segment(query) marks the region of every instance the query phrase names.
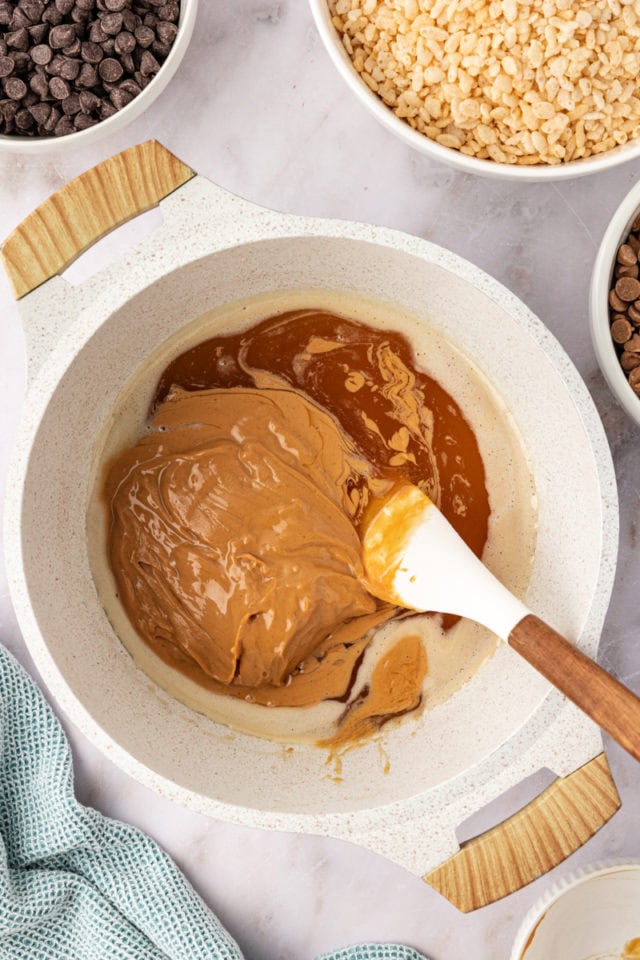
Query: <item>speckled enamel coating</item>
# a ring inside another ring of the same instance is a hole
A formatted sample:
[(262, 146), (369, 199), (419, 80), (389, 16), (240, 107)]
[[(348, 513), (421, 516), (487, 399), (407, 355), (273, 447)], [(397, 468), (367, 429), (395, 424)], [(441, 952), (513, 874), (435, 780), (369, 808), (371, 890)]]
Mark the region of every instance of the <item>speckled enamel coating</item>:
[(322, 751), (299, 747), (289, 756), (279, 745), (236, 734), (197, 715), (168, 697), (137, 669), (116, 638), (98, 602), (89, 569), (84, 525), (89, 467), (96, 438), (107, 423), (117, 394), (147, 356), (181, 325), (219, 304), (273, 289), (345, 289), (421, 314), (452, 337), (496, 383), (523, 433), (532, 462), (540, 503), (540, 535), (527, 604), (595, 656), (612, 585), (617, 548), (618, 517), (614, 472), (602, 427), (584, 384), (555, 339), (521, 302), (489, 276), (446, 250), (404, 234), (364, 225), (289, 217), (256, 207), (198, 177), (163, 202), (164, 226), (116, 265), (76, 288), (56, 277), (21, 302), (28, 340), (31, 384), (7, 490), (6, 543), (13, 601), (31, 654), (57, 701), (86, 736), (126, 772), (163, 794), (204, 813), (251, 826), (326, 834), (360, 843), (422, 875), (459, 849), (454, 830), (464, 819), (541, 766), (565, 776), (602, 750), (600, 731), (505, 646), (458, 694), (419, 721), (390, 730), (383, 740), (392, 771), (385, 777), (375, 742), (346, 756), (343, 783), (330, 779)]

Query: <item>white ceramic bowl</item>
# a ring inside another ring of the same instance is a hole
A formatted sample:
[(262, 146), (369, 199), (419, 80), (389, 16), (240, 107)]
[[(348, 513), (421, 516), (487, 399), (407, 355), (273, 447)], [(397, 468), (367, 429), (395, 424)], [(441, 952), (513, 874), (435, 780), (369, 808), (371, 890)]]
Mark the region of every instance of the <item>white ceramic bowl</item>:
[(640, 397), (633, 391), (620, 365), (610, 331), (608, 300), (611, 279), (616, 258), (617, 248), (626, 237), (631, 226), (640, 209), (640, 182), (626, 196), (616, 211), (604, 235), (594, 263), (590, 294), (590, 324), (593, 346), (601, 369), (610, 388), (629, 416), (640, 426)]
[(87, 129), (62, 137), (28, 137), (0, 135), (0, 153), (12, 153), (32, 156), (64, 151), (84, 147), (122, 129), (142, 114), (161, 94), (177, 70), (186, 52), (193, 33), (199, 0), (180, 0), (180, 16), (178, 33), (169, 55), (156, 76), (146, 88), (129, 104), (107, 120), (102, 121)]
[(615, 960), (624, 958), (626, 945), (635, 940), (640, 944), (640, 862), (628, 861), (618, 861), (593, 866), (572, 874), (549, 889), (528, 914), (516, 938), (510, 960)]
[(519, 166), (503, 164), (467, 156), (456, 150), (444, 147), (415, 130), (407, 123), (401, 119), (364, 83), (355, 69), (332, 22), (327, 0), (310, 0), (311, 9), (323, 42), (337, 70), (360, 101), (380, 123), (405, 142), (423, 154), (469, 173), (493, 178), (526, 181), (551, 181), (574, 178), (612, 168), (640, 156), (640, 141), (631, 142), (600, 155), (556, 165)]

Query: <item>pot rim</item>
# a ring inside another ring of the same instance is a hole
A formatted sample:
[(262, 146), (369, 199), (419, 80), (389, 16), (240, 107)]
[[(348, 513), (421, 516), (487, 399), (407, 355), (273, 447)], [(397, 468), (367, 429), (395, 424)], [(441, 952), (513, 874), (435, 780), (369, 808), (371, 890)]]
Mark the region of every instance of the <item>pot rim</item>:
[[(120, 295), (115, 288), (108, 307), (98, 304), (74, 319), (42, 365), (28, 391), (8, 476), (5, 536), (12, 599), (31, 654), (42, 677), (58, 703), (85, 736), (130, 776), (165, 796), (195, 810), (236, 823), (267, 828), (339, 835), (341, 826), (359, 824), (365, 836), (374, 823), (383, 823), (398, 811), (420, 813), (421, 801), (455, 785), (462, 791), (469, 790), (467, 781), (473, 771), (473, 783), (479, 783), (478, 768), (497, 759), (493, 753), (452, 779), (428, 791), (381, 806), (346, 812), (302, 814), (293, 812), (271, 812), (215, 800), (166, 778), (133, 756), (96, 722), (70, 687), (51, 654), (29, 601), (27, 578), (22, 563), (21, 524), (23, 486), (28, 473), (29, 456), (47, 406), (64, 375), (91, 336), (111, 315), (135, 294)], [(608, 444), (594, 403), (572, 361), (546, 327), (518, 297), (478, 267), (442, 247), (399, 231), (352, 222), (284, 215), (240, 201), (268, 218), (268, 225), (247, 238), (231, 237), (208, 253), (240, 245), (294, 237), (315, 237), (372, 243), (434, 263), (446, 259), (444, 266), (499, 303), (534, 339), (562, 379), (574, 405), (578, 408), (594, 455), (602, 501), (602, 522), (608, 533), (602, 540), (599, 574), (584, 632), (598, 636), (612, 591), (617, 551), (618, 505), (614, 471)], [(552, 720), (566, 708), (566, 701), (552, 689), (527, 722), (500, 747), (501, 752), (509, 747), (517, 761), (540, 736), (531, 726), (544, 708)], [(179, 260), (164, 276), (201, 257), (181, 253)], [(155, 281), (148, 275), (140, 279), (138, 293)], [(84, 328), (80, 341), (74, 335), (81, 323)], [(225, 191), (219, 191), (228, 199), (238, 200)], [(180, 189), (187, 190), (201, 177)]]

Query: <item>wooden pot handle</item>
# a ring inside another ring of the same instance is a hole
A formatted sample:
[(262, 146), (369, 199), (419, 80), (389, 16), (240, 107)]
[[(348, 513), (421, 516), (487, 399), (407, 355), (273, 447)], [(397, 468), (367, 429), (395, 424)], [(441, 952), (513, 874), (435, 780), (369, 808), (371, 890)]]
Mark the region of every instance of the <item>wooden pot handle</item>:
[(529, 614), (511, 632), (508, 642), (516, 651), (629, 752), (636, 760), (640, 760), (640, 698), (537, 617)]
[(156, 141), (147, 141), (110, 158), (71, 181), (32, 212), (11, 234), (2, 247), (2, 258), (16, 299), (20, 299), (66, 268), (83, 252), (113, 229), (154, 206), (193, 177), (195, 173)]
[(620, 807), (620, 800), (604, 752), (569, 776), (558, 779), (532, 802), (501, 824), (463, 845), (458, 853), (423, 878), (431, 886), (463, 912), (469, 912), (494, 902), (520, 889), (555, 867), (577, 850), (605, 824)]

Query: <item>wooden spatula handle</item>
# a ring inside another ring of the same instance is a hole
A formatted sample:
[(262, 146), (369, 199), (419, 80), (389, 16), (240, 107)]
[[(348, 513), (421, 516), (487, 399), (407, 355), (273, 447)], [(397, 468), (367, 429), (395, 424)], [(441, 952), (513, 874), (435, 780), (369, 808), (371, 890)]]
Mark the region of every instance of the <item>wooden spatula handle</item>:
[(509, 645), (606, 731), (636, 759), (640, 761), (640, 699), (612, 676), (537, 617), (529, 614), (514, 628), (508, 639)]

